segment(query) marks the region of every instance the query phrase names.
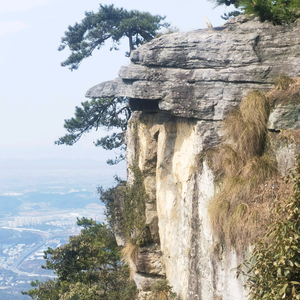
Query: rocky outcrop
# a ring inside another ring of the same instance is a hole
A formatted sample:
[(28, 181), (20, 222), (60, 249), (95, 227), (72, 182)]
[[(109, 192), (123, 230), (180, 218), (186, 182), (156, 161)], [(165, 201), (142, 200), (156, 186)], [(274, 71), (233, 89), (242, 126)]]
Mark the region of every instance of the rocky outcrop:
[[(225, 114), (231, 107), (238, 105), (245, 93), (254, 89), (266, 91), (271, 88), (275, 77), (283, 73), (294, 78), (300, 74), (300, 23), (275, 27), (268, 23), (260, 23), (256, 20), (239, 17), (218, 28), (204, 29), (186, 33), (176, 33), (162, 36), (142, 46), (131, 54), (131, 65), (121, 68), (118, 79), (100, 84), (87, 91), (86, 97), (111, 97), (122, 96), (130, 98), (130, 105), (135, 112), (128, 125), (127, 152), (127, 162), (129, 166), (137, 164), (145, 175), (145, 186), (148, 196), (145, 213), (151, 242), (157, 247), (140, 249), (135, 268), (136, 273), (134, 277), (141, 292), (140, 299), (146, 299), (152, 282), (162, 276), (166, 276), (180, 300), (219, 300), (246, 299), (247, 292), (243, 288), (243, 281), (235, 278), (232, 269), (236, 268), (243, 259), (243, 253), (238, 253), (235, 249), (226, 247), (212, 233), (207, 212), (207, 205), (215, 191), (213, 174), (203, 156), (206, 151), (218, 145), (221, 136), (220, 127)], [(289, 106), (276, 107), (271, 116), (269, 122), (269, 128), (274, 131), (289, 128), (299, 129), (299, 108), (291, 110)], [(286, 170), (291, 163), (291, 159), (285, 159), (298, 149), (282, 145), (276, 155), (281, 164), (281, 168)], [(134, 176), (128, 169), (129, 181)]]
[(186, 33), (175, 33), (155, 39), (133, 52), (131, 56), (131, 64), (120, 69), (118, 79), (100, 84), (87, 91), (86, 97), (115, 96), (121, 96), (130, 97), (134, 109), (166, 112), (176, 116), (209, 120), (221, 120), (226, 110), (232, 105), (236, 105), (240, 100), (242, 95), (253, 89), (268, 90), (276, 77), (283, 73), (294, 78), (300, 74), (300, 49), (299, 40), (300, 26), (296, 24), (288, 26), (279, 26), (275, 27), (269, 23), (260, 23), (254, 20), (238, 18), (226, 25), (212, 29), (203, 29)]

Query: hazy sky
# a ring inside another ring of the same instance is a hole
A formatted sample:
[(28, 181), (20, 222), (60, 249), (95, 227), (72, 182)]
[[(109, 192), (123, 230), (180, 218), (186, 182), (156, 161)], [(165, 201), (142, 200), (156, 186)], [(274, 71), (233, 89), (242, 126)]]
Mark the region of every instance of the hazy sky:
[(0, 114), (1, 133), (0, 138), (0, 158), (31, 158), (45, 157), (91, 158), (99, 160), (104, 160), (115, 155), (94, 146), (92, 142), (105, 133), (100, 131), (88, 134), (72, 147), (54, 145), (54, 141), (59, 137), (65, 134), (63, 127), (64, 119), (73, 117), (75, 107), (85, 100), (85, 92), (91, 87), (101, 82), (116, 78), (120, 66), (128, 64), (130, 60), (124, 56), (128, 43), (126, 39), (118, 51), (109, 51), (110, 44), (98, 51), (93, 52), (93, 56), (83, 61), (78, 70), (72, 72), (67, 68), (60, 67), (60, 63), (68, 57), (67, 49), (61, 52), (57, 51), (61, 38), (68, 26), (81, 21), (84, 16), (84, 11), (98, 11), (99, 3), (106, 4), (114, 3), (116, 7), (123, 7), (128, 10), (133, 9), (167, 16), (166, 20), (182, 32), (206, 27), (204, 20), (206, 15), (214, 26), (220, 25), (225, 22), (219, 16), (228, 10), (225, 6), (213, 10), (213, 4), (204, 0), (154, 0), (150, 1), (132, 0), (124, 1), (72, 0), (0, 0), (0, 99), (1, 103)]

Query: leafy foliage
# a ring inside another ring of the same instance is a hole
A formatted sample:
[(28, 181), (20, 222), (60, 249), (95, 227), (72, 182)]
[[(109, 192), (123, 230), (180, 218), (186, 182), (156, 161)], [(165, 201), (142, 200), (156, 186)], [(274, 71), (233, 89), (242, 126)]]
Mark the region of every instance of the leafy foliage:
[(37, 280), (31, 282), (31, 286), (36, 288), (30, 290), (26, 292), (22, 291), (21, 293), (24, 295), (28, 295), (29, 296), (33, 299), (46, 300), (59, 300), (59, 290), (60, 292), (59, 286), (55, 281), (51, 280), (49, 280), (44, 283), (41, 282)]
[(65, 120), (64, 128), (68, 131), (68, 134), (58, 139), (55, 144), (60, 145), (64, 144), (70, 146), (77, 142), (83, 135), (93, 129), (98, 130), (99, 127), (105, 128), (106, 130), (121, 129), (121, 132), (115, 132), (110, 135), (103, 137), (95, 142), (94, 141), (95, 146), (100, 146), (106, 150), (118, 149), (122, 152), (114, 161), (109, 159), (108, 163), (113, 164), (117, 163), (125, 158), (123, 154), (126, 147), (124, 141), (124, 134), (127, 128), (127, 123), (131, 115), (131, 108), (127, 105), (128, 99), (123, 97), (118, 97), (116, 98), (107, 98), (93, 99), (90, 101), (81, 102), (82, 107), (75, 107), (75, 117)]
[(236, 7), (238, 7), (240, 2), (239, 0), (212, 0), (212, 2), (214, 2), (216, 6), (224, 5), (228, 6), (233, 5)]
[(129, 273), (128, 266), (123, 264), (121, 260), (120, 250), (116, 243), (115, 238), (111, 230), (105, 224), (96, 224), (94, 221), (84, 218), (78, 221), (78, 225), (85, 227), (79, 236), (70, 237), (69, 243), (61, 247), (54, 249), (49, 248), (45, 251), (46, 265), (44, 268), (54, 270), (58, 277), (53, 281), (47, 281), (44, 283), (37, 282), (32, 285), (37, 287), (24, 293), (34, 299), (101, 299), (105, 300), (120, 299), (125, 299), (130, 300), (134, 299), (136, 293), (136, 289), (129, 279)]
[(126, 187), (126, 182), (115, 176), (116, 182), (117, 180), (117, 185), (110, 188), (105, 189), (101, 186), (97, 188), (98, 193), (101, 201), (105, 204), (106, 209), (105, 212), (106, 220), (111, 228), (117, 233), (123, 228), (122, 223), (122, 218), (124, 203), (124, 191)]
[(177, 296), (177, 294), (173, 292), (172, 291), (172, 287), (169, 285), (168, 280), (164, 279), (160, 279), (162, 280), (158, 280), (152, 285), (151, 290), (151, 294), (149, 300), (168, 300), (175, 299)]
[(241, 13), (241, 12), (236, 10), (228, 13), (223, 13), (225, 14), (221, 15), (221, 18), (225, 20), (230, 20), (228, 19), (236, 17), (242, 14)]
[(91, 56), (93, 51), (102, 47), (108, 39), (112, 39), (114, 45), (110, 48), (117, 50), (117, 47), (123, 37), (127, 37), (129, 41), (129, 52), (130, 52), (142, 44), (149, 41), (155, 37), (158, 31), (163, 27), (169, 27), (169, 23), (163, 23), (165, 17), (135, 10), (128, 11), (122, 8), (115, 8), (114, 5), (100, 5), (98, 13), (90, 12), (85, 12), (85, 17), (81, 22), (69, 27), (64, 36), (61, 40), (61, 44), (57, 50), (61, 51), (68, 47), (72, 54), (60, 65), (67, 66), (72, 70), (77, 69), (83, 59)]
[(135, 244), (141, 245), (145, 243), (147, 239), (146, 237), (147, 233), (146, 221), (145, 212), (145, 205), (148, 197), (145, 189), (144, 180), (144, 176), (138, 166), (136, 166), (131, 168), (134, 174), (134, 180), (132, 184), (126, 186), (124, 197), (124, 205), (123, 224), (126, 231), (125, 232), (126, 237), (130, 239)]
[(115, 231), (120, 232), (129, 240), (134, 244), (143, 245), (146, 241), (147, 231), (145, 213), (145, 205), (147, 198), (147, 196), (144, 184), (144, 176), (139, 167), (131, 167), (131, 169), (134, 174), (134, 181), (130, 184), (124, 182), (119, 180), (117, 186), (106, 190), (101, 187), (97, 188), (100, 195), (100, 200), (105, 203), (106, 209), (106, 216), (110, 225)]
[[(294, 22), (299, 16), (300, 2), (299, 0), (239, 0), (234, 3), (235, 7), (240, 9), (243, 13), (248, 14), (253, 14), (259, 17), (261, 22), (268, 21), (275, 25), (280, 25)], [(226, 0), (212, 0), (217, 6), (222, 5), (229, 2)]]
[(287, 178), (287, 182), (293, 185), (293, 195), (286, 201), (278, 202), (274, 210), (274, 221), (268, 226), (268, 230), (264, 238), (257, 242), (250, 258), (245, 264), (248, 269), (247, 273), (242, 270), (243, 266), (239, 266), (238, 274), (245, 274), (249, 276), (248, 283), (250, 290), (250, 299), (257, 300), (266, 299), (270, 300), (289, 299), (300, 299), (300, 228), (300, 156), (298, 156), (295, 168), (291, 170)]
[(275, 25), (280, 25), (293, 22), (298, 18), (298, 11), (300, 7), (300, 0), (274, 0), (276, 1), (270, 0), (241, 0), (241, 9), (247, 14), (253, 14), (259, 17), (262, 22), (266, 21), (266, 20), (271, 22)]

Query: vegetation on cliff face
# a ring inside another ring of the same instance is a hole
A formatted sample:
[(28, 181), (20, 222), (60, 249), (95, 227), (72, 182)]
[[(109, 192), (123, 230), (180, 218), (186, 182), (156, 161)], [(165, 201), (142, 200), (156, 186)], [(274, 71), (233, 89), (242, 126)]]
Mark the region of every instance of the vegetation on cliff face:
[(172, 287), (169, 284), (168, 280), (164, 279), (160, 279), (153, 284), (151, 288), (151, 294), (148, 300), (168, 300), (175, 299), (177, 296), (177, 294), (172, 291)]
[[(272, 185), (270, 179), (274, 181), (277, 174), (276, 164), (274, 159), (268, 152), (267, 123), (269, 112), (269, 107), (267, 98), (261, 92), (255, 91), (246, 96), (239, 107), (230, 111), (224, 122), (223, 130), (225, 134), (223, 140), (219, 149), (209, 155), (211, 158), (211, 163), (218, 180), (220, 180), (219, 191), (209, 205), (209, 212), (212, 225), (218, 236), (228, 244), (232, 244), (240, 248), (246, 246), (257, 237), (258, 229), (268, 218), (271, 204), (273, 199), (272, 190)], [(266, 185), (264, 192), (261, 187)]]
[[(268, 21), (272, 22), (275, 25), (279, 25), (291, 23), (298, 19), (300, 15), (299, 13), (300, 5), (300, 0), (241, 0), (237, 0), (230, 3), (234, 3), (235, 7), (244, 13), (248, 15), (253, 14), (259, 17), (261, 22)], [(229, 0), (212, 0), (217, 6), (220, 5), (227, 4)], [(230, 13), (226, 16), (231, 17), (237, 15), (240, 11), (235, 11)]]
[(22, 293), (28, 295), (33, 299), (55, 300), (62, 299), (79, 299), (128, 300), (134, 299), (136, 294), (136, 287), (129, 277), (129, 267), (121, 261), (120, 249), (117, 245), (114, 235), (110, 229), (104, 224), (97, 224), (93, 221), (84, 218), (78, 221), (78, 225), (84, 227), (80, 235), (74, 237), (70, 237), (69, 243), (54, 250), (50, 248), (45, 252), (46, 264), (45, 268), (54, 270), (57, 275), (57, 279), (44, 282), (46, 283), (34, 282), (31, 284), (36, 288)]
[(147, 241), (147, 227), (145, 224), (146, 220), (145, 215), (145, 205), (147, 197), (144, 184), (144, 176), (138, 166), (135, 166), (130, 168), (133, 173), (134, 179), (132, 183), (130, 184), (120, 181), (116, 187), (105, 190), (101, 187), (97, 189), (100, 195), (100, 200), (105, 203), (107, 221), (116, 233), (122, 234), (127, 240), (136, 245), (144, 245)]
[[(295, 167), (289, 173), (286, 179), (288, 183), (292, 185), (293, 191), (291, 196), (287, 199), (278, 199), (273, 212), (273, 221), (268, 227), (266, 235), (256, 243), (251, 258), (238, 268), (238, 275), (243, 274), (248, 276), (247, 286), (250, 292), (250, 299), (257, 300), (266, 299), (270, 300), (289, 299), (300, 299), (300, 274), (299, 270), (300, 266), (300, 156), (298, 156)], [(242, 271), (245, 265), (248, 271)]]
[(120, 155), (113, 160), (109, 159), (106, 163), (111, 164), (115, 164), (125, 159), (124, 152), (126, 148), (125, 139), (125, 133), (127, 129), (127, 123), (131, 115), (131, 108), (127, 105), (128, 99), (123, 97), (119, 97), (115, 98), (106, 98), (94, 99), (90, 101), (81, 102), (82, 107), (75, 107), (75, 117), (65, 120), (64, 128), (69, 132), (64, 136), (55, 141), (55, 144), (60, 145), (64, 144), (71, 146), (75, 143), (86, 133), (93, 129), (98, 130), (98, 128), (103, 128), (109, 131), (112, 130), (122, 130), (119, 132), (114, 132), (110, 135), (103, 137), (95, 142), (94, 141), (95, 146), (99, 146), (107, 150), (115, 149), (120, 151)]
[(249, 94), (244, 98), (240, 106), (230, 111), (224, 121), (223, 128), (224, 135), (219, 147), (206, 153), (217, 180), (217, 193), (210, 203), (208, 208), (213, 229), (219, 238), (228, 245), (233, 245), (240, 249), (246, 248), (258, 238), (263, 236), (272, 216), (271, 212), (274, 206), (274, 200), (280, 198), (289, 198), (291, 191), (290, 185), (286, 185), (278, 168), (274, 153), (271, 146), (280, 143), (299, 143), (299, 132), (295, 130), (286, 130), (279, 133), (269, 133), (267, 129), (267, 123), (270, 110), (274, 106), (282, 103), (289, 104), (299, 100), (299, 87), (298, 80), (289, 78), (281, 75), (276, 81), (276, 87), (266, 94), (256, 91)]

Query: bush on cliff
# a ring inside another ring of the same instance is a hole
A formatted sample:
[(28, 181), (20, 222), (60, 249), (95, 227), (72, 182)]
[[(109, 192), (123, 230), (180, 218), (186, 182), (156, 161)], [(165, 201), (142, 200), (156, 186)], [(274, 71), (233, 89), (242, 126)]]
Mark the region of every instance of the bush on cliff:
[(54, 270), (57, 275), (57, 279), (44, 282), (46, 283), (34, 282), (31, 284), (36, 288), (22, 293), (28, 295), (33, 299), (57, 300), (60, 299), (74, 299), (130, 300), (134, 299), (136, 294), (136, 286), (129, 278), (129, 268), (121, 261), (120, 247), (118, 247), (114, 236), (111, 230), (105, 224), (96, 224), (94, 221), (84, 218), (78, 221), (78, 225), (84, 227), (80, 235), (74, 237), (70, 237), (69, 243), (61, 247), (54, 249), (49, 248), (45, 251), (46, 265), (44, 268)]
[[(279, 25), (291, 23), (295, 21), (299, 17), (300, 1), (298, 0), (239, 0), (235, 2), (235, 7), (240, 9), (244, 13), (249, 15), (253, 14), (259, 17), (261, 22), (268, 21), (275, 25)], [(217, 6), (225, 4), (229, 1), (223, 0), (212, 0)]]
[(145, 207), (148, 196), (145, 189), (144, 178), (143, 172), (137, 166), (129, 168), (133, 172), (134, 178), (133, 182), (129, 184), (118, 179), (118, 185), (115, 187), (109, 188), (105, 190), (101, 187), (98, 188), (98, 192), (100, 196), (100, 200), (105, 203), (106, 209), (106, 217), (109, 224), (115, 233), (123, 235), (125, 238), (133, 244), (140, 246), (147, 243), (147, 230), (145, 212), (146, 208)]

